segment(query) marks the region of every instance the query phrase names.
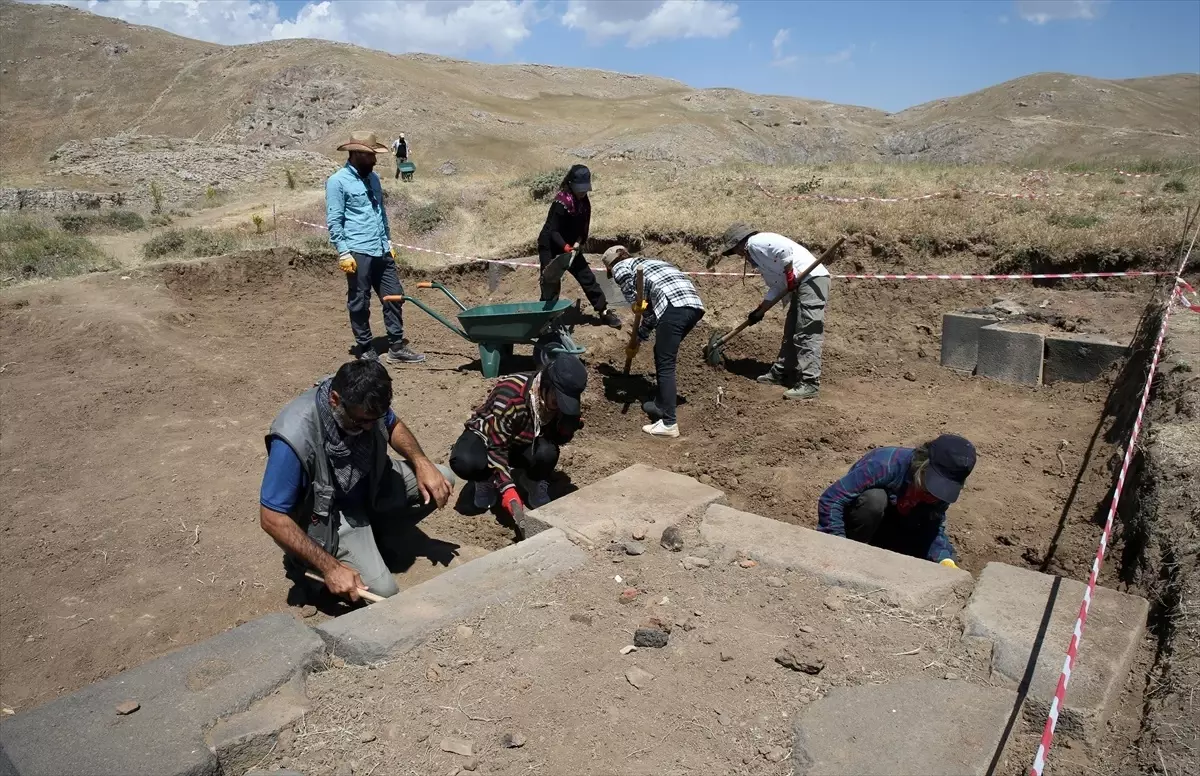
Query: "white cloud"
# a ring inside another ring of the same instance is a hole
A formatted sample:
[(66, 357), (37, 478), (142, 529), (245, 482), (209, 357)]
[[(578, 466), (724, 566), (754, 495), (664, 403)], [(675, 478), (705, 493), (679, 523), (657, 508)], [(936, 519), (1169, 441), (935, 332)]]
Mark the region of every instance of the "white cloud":
[(798, 61), (798, 57), (794, 55), (785, 55), (784, 48), (790, 38), (790, 29), (780, 29), (773, 38), (771, 46), (772, 48), (772, 65), (778, 67), (785, 67), (793, 64)]
[(1062, 20), (1092, 20), (1098, 18), (1109, 0), (1015, 0), (1016, 10), (1021, 19), (1037, 25), (1043, 25), (1051, 21)]
[(853, 44), (830, 55), (825, 56), (823, 59), (827, 64), (843, 64), (851, 61), (853, 54), (857, 47)]
[(300, 8), (294, 20), (285, 20), (274, 0), (26, 0), (33, 2), (56, 2), (133, 23), (158, 27), (183, 36), (224, 44), (238, 44), (290, 38), (316, 38), (339, 41), (397, 53), (412, 51), (455, 54), (484, 49), (506, 54), (530, 35), (530, 26), (536, 19), (536, 8), (532, 0), (370, 0), (308, 1)]
[(568, 29), (583, 31), (590, 40), (599, 41), (616, 37), (625, 37), (628, 47), (641, 47), (657, 41), (685, 38), (725, 38), (739, 27), (738, 8), (735, 3), (718, 0), (569, 0), (560, 21)]

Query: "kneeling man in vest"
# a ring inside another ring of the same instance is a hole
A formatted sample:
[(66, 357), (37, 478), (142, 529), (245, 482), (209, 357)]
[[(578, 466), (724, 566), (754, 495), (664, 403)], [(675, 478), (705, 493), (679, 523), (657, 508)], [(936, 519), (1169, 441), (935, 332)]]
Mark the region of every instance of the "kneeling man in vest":
[[(419, 506), (440, 507), (448, 501), (453, 487), (453, 473), (431, 462), (411, 433), (390, 408), (393, 384), (385, 367), (376, 360), (357, 360), (342, 365), (337, 372), (286, 405), (275, 419), (266, 438), (269, 455), (260, 492), (260, 524), (285, 551), (292, 566), (298, 562), (321, 574), (330, 593), (357, 601), (362, 587), (382, 596), (393, 596), (399, 590), (380, 552), (376, 537), (414, 522)], [(387, 454), (388, 445), (404, 458), (398, 461)]]

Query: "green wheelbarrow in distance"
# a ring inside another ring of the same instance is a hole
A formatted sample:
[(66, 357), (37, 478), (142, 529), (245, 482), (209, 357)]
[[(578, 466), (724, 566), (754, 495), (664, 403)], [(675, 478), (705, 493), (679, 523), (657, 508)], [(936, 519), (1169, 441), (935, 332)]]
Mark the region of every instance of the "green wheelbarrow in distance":
[[(553, 321), (573, 305), (570, 300), (562, 299), (550, 302), (537, 301), (484, 305), (468, 308), (448, 289), (440, 282), (421, 282), (416, 284), (417, 288), (434, 288), (443, 292), (459, 309), (459, 327), (417, 298), (408, 295), (383, 297), (384, 301), (396, 301), (411, 302), (459, 336), (478, 345), (483, 376), (489, 378), (499, 378), (502, 358), (512, 355), (514, 344), (538, 344), (540, 339), (551, 330)], [(587, 349), (575, 344), (565, 330), (559, 330), (553, 341), (544, 346), (547, 352), (553, 355), (560, 353), (583, 354)]]
[(404, 161), (397, 164), (397, 169), (403, 181), (412, 181), (416, 170), (416, 165), (410, 161)]

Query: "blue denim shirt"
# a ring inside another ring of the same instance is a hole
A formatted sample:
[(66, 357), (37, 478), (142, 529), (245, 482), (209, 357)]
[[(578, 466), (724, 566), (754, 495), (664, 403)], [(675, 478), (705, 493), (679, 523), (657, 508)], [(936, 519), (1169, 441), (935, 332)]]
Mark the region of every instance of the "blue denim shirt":
[[(894, 505), (908, 485), (908, 476), (914, 452), (913, 448), (881, 447), (869, 452), (853, 465), (847, 474), (827, 488), (818, 500), (818, 531), (845, 537), (844, 510), (868, 489), (877, 488), (885, 490), (890, 503)], [(938, 501), (932, 504), (922, 505), (921, 510), (929, 519), (938, 521), (938, 531), (926, 555), (928, 560), (938, 562), (954, 556), (954, 550), (945, 530), (947, 503)]]
[(381, 181), (373, 170), (365, 181), (348, 161), (343, 167), (328, 178), (326, 188), (327, 225), (331, 241), (339, 255), (351, 252), (356, 252), (372, 256), (383, 256), (390, 244), (390, 231), (384, 206)]

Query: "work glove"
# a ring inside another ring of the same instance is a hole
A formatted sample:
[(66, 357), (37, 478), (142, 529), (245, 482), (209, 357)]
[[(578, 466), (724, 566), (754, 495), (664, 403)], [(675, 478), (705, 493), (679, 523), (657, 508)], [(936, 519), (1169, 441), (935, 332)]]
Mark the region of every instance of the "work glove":
[(939, 565), (950, 568), (959, 568), (953, 559), (947, 558), (940, 561)]
[(564, 254), (572, 254), (576, 251), (576, 247), (568, 244), (564, 246), (563, 251)]
[(394, 260), (396, 257), (396, 252), (390, 240), (385, 241), (385, 250)]
[(523, 511), (524, 505), (519, 496), (515, 487), (510, 487), (501, 495), (501, 504), (504, 510), (510, 515), (515, 517), (519, 510)]
[(345, 274), (354, 274), (357, 270), (357, 263), (353, 256), (349, 253), (344, 253), (339, 256), (338, 266)]
[(750, 327), (759, 323), (765, 318), (765, 313), (757, 307), (748, 314), (747, 319)]

